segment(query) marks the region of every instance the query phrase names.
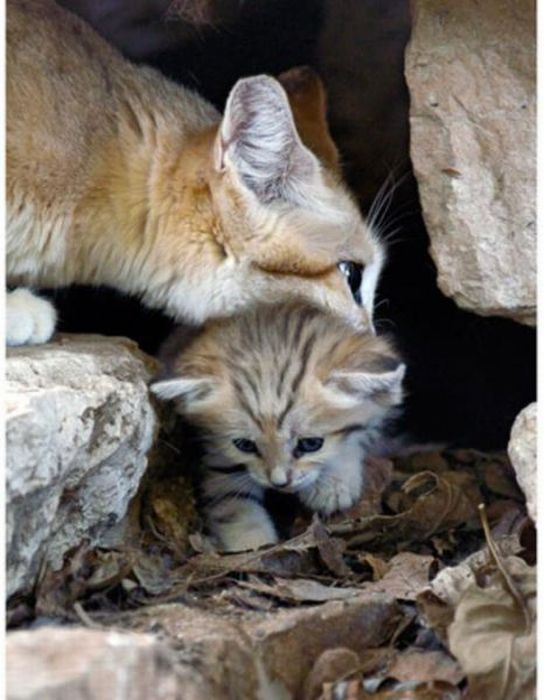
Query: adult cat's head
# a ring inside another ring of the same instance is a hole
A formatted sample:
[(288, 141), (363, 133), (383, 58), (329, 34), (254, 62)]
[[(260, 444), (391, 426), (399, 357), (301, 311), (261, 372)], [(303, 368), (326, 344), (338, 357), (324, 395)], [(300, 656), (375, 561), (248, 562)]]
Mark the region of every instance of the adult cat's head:
[(254, 301), (278, 301), (298, 297), (317, 303), (347, 318), (356, 325), (365, 328), (371, 324), (375, 289), (384, 258), (383, 246), (361, 216), (357, 206), (341, 181), (338, 165), (338, 156), (326, 124), (325, 94), (319, 78), (309, 69), (297, 68), (281, 76), (279, 81), (265, 75), (242, 79), (232, 88), (213, 146), (213, 161), (210, 189), (219, 229), (216, 233), (227, 259), (232, 260), (233, 274), (244, 283), (244, 294)]

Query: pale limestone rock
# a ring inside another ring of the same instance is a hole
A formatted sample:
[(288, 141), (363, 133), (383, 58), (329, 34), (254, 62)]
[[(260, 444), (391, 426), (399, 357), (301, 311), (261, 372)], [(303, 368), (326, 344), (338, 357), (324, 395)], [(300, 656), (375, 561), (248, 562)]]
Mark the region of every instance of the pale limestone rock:
[(144, 608), (116, 621), (131, 628), (129, 632), (48, 626), (33, 630), (8, 633), (7, 638), (7, 700), (179, 700), (287, 700), (301, 696), (306, 678), (316, 662), (327, 649), (342, 647), (349, 650), (355, 659), (367, 649), (381, 645), (398, 626), (401, 615), (397, 602), (390, 596), (362, 594), (348, 601), (335, 601), (294, 610), (285, 610), (268, 613), (251, 611), (229, 615), (224, 605), (218, 605), (219, 612), (179, 603)]
[(536, 523), (537, 511), (537, 403), (533, 403), (528, 406), (517, 416), (512, 429), (508, 449), (508, 454), (516, 473), (516, 477), (519, 485), (526, 497), (528, 514)]
[(173, 652), (150, 635), (136, 634), (78, 628), (46, 627), (37, 630), (8, 633), (6, 646), (7, 700), (171, 700), (181, 697), (187, 700), (202, 700), (204, 696), (186, 679), (183, 697), (179, 691), (182, 675), (177, 676)]
[(47, 345), (9, 349), (6, 362), (7, 542), (7, 595), (30, 590), (43, 560), (57, 568), (61, 566), (64, 553), (85, 538), (96, 544), (106, 529), (122, 517), (146, 467), (146, 456), (154, 435), (155, 417), (146, 385), (154, 369), (153, 361), (138, 351), (137, 346), (128, 340), (95, 336), (68, 336)]
[(484, 315), (501, 315), (528, 324), (535, 324), (536, 286), (536, 166), (535, 143), (536, 128), (535, 65), (535, 0), (489, 0), (412, 0), (413, 31), (406, 55), (405, 73), (410, 93), (411, 156), (419, 188), (423, 213), (431, 241), (431, 252), (438, 269), (438, 285), (462, 307)]

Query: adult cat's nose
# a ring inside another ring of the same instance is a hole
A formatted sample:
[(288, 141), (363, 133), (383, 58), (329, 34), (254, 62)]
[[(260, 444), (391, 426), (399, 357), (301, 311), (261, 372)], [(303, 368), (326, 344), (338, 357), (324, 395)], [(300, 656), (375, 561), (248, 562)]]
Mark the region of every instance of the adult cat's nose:
[(287, 485), (291, 482), (291, 477), (287, 470), (281, 467), (274, 467), (270, 474), (270, 481), (274, 486), (278, 487), (282, 487)]

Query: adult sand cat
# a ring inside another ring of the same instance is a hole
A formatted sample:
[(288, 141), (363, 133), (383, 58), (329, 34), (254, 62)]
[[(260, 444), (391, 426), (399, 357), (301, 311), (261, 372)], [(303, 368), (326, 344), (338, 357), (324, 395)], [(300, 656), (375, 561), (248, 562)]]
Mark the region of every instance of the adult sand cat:
[(364, 459), (370, 445), (379, 438), (383, 422), (401, 401), (404, 367), (385, 339), (358, 331), (338, 317), (311, 306), (298, 304), (263, 305), (233, 317), (208, 322), (202, 332), (168, 341), (164, 376), (150, 387), (159, 397), (176, 400), (178, 411), (199, 429), (204, 449), (202, 487), (209, 528), (218, 545), (227, 550), (252, 549), (278, 540), (275, 527), (263, 504), (264, 491), (270, 488), (295, 493), (308, 508), (326, 515), (349, 508), (358, 499), (364, 484)]
[[(7, 273), (9, 285), (59, 286), (74, 283), (109, 286), (140, 296), (145, 304), (162, 309), (174, 317), (195, 322), (235, 312), (256, 301), (301, 297), (333, 309), (362, 327), (369, 326), (375, 287), (384, 254), (337, 176), (335, 152), (325, 124), (323, 92), (315, 77), (303, 71), (288, 74), (285, 81), (300, 128), (299, 136), (284, 88), (266, 75), (240, 80), (231, 91), (223, 118), (199, 95), (170, 82), (152, 69), (131, 64), (80, 19), (48, 0), (7, 0)], [(55, 319), (51, 304), (20, 288), (7, 297), (7, 340), (11, 345), (46, 341), (53, 332)]]

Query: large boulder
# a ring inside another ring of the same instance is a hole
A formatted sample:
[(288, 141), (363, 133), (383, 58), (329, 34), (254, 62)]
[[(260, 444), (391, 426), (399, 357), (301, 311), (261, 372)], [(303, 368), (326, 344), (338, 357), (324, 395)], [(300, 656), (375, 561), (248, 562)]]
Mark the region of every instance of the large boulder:
[(462, 307), (484, 315), (500, 315), (528, 324), (535, 324), (536, 292), (536, 185), (535, 0), (412, 0), (413, 30), (406, 54), (405, 72), (410, 94), (411, 157), (419, 187), (422, 208), (431, 243), (431, 252), (438, 269), (438, 285)]
[(42, 563), (58, 569), (66, 552), (86, 539), (96, 545), (105, 531), (125, 514), (129, 501), (136, 491), (147, 463), (146, 455), (153, 441), (156, 421), (146, 384), (155, 368), (153, 360), (142, 354), (134, 343), (125, 339), (94, 336), (66, 336), (44, 346), (13, 348), (8, 350), (6, 366), (7, 544), (7, 595), (31, 590)]
[(7, 700), (101, 700), (105, 698), (122, 698), (126, 700), (168, 700), (176, 698), (187, 700), (215, 700), (276, 698), (280, 700), (302, 696), (304, 682), (314, 665), (327, 650), (341, 648), (350, 650), (353, 659), (363, 658), (366, 651), (384, 643), (399, 625), (402, 614), (396, 602), (386, 594), (360, 594), (347, 601), (335, 601), (303, 608), (266, 613), (254, 611), (228, 613), (228, 607), (219, 611), (199, 608), (195, 605), (173, 604), (145, 608), (122, 618), (134, 629), (130, 632), (50, 626), (33, 630), (12, 632), (7, 634)]
[(508, 454), (516, 474), (517, 481), (526, 498), (528, 514), (536, 523), (537, 511), (537, 403), (535, 402), (526, 407), (518, 416), (513, 426), (508, 447)]

